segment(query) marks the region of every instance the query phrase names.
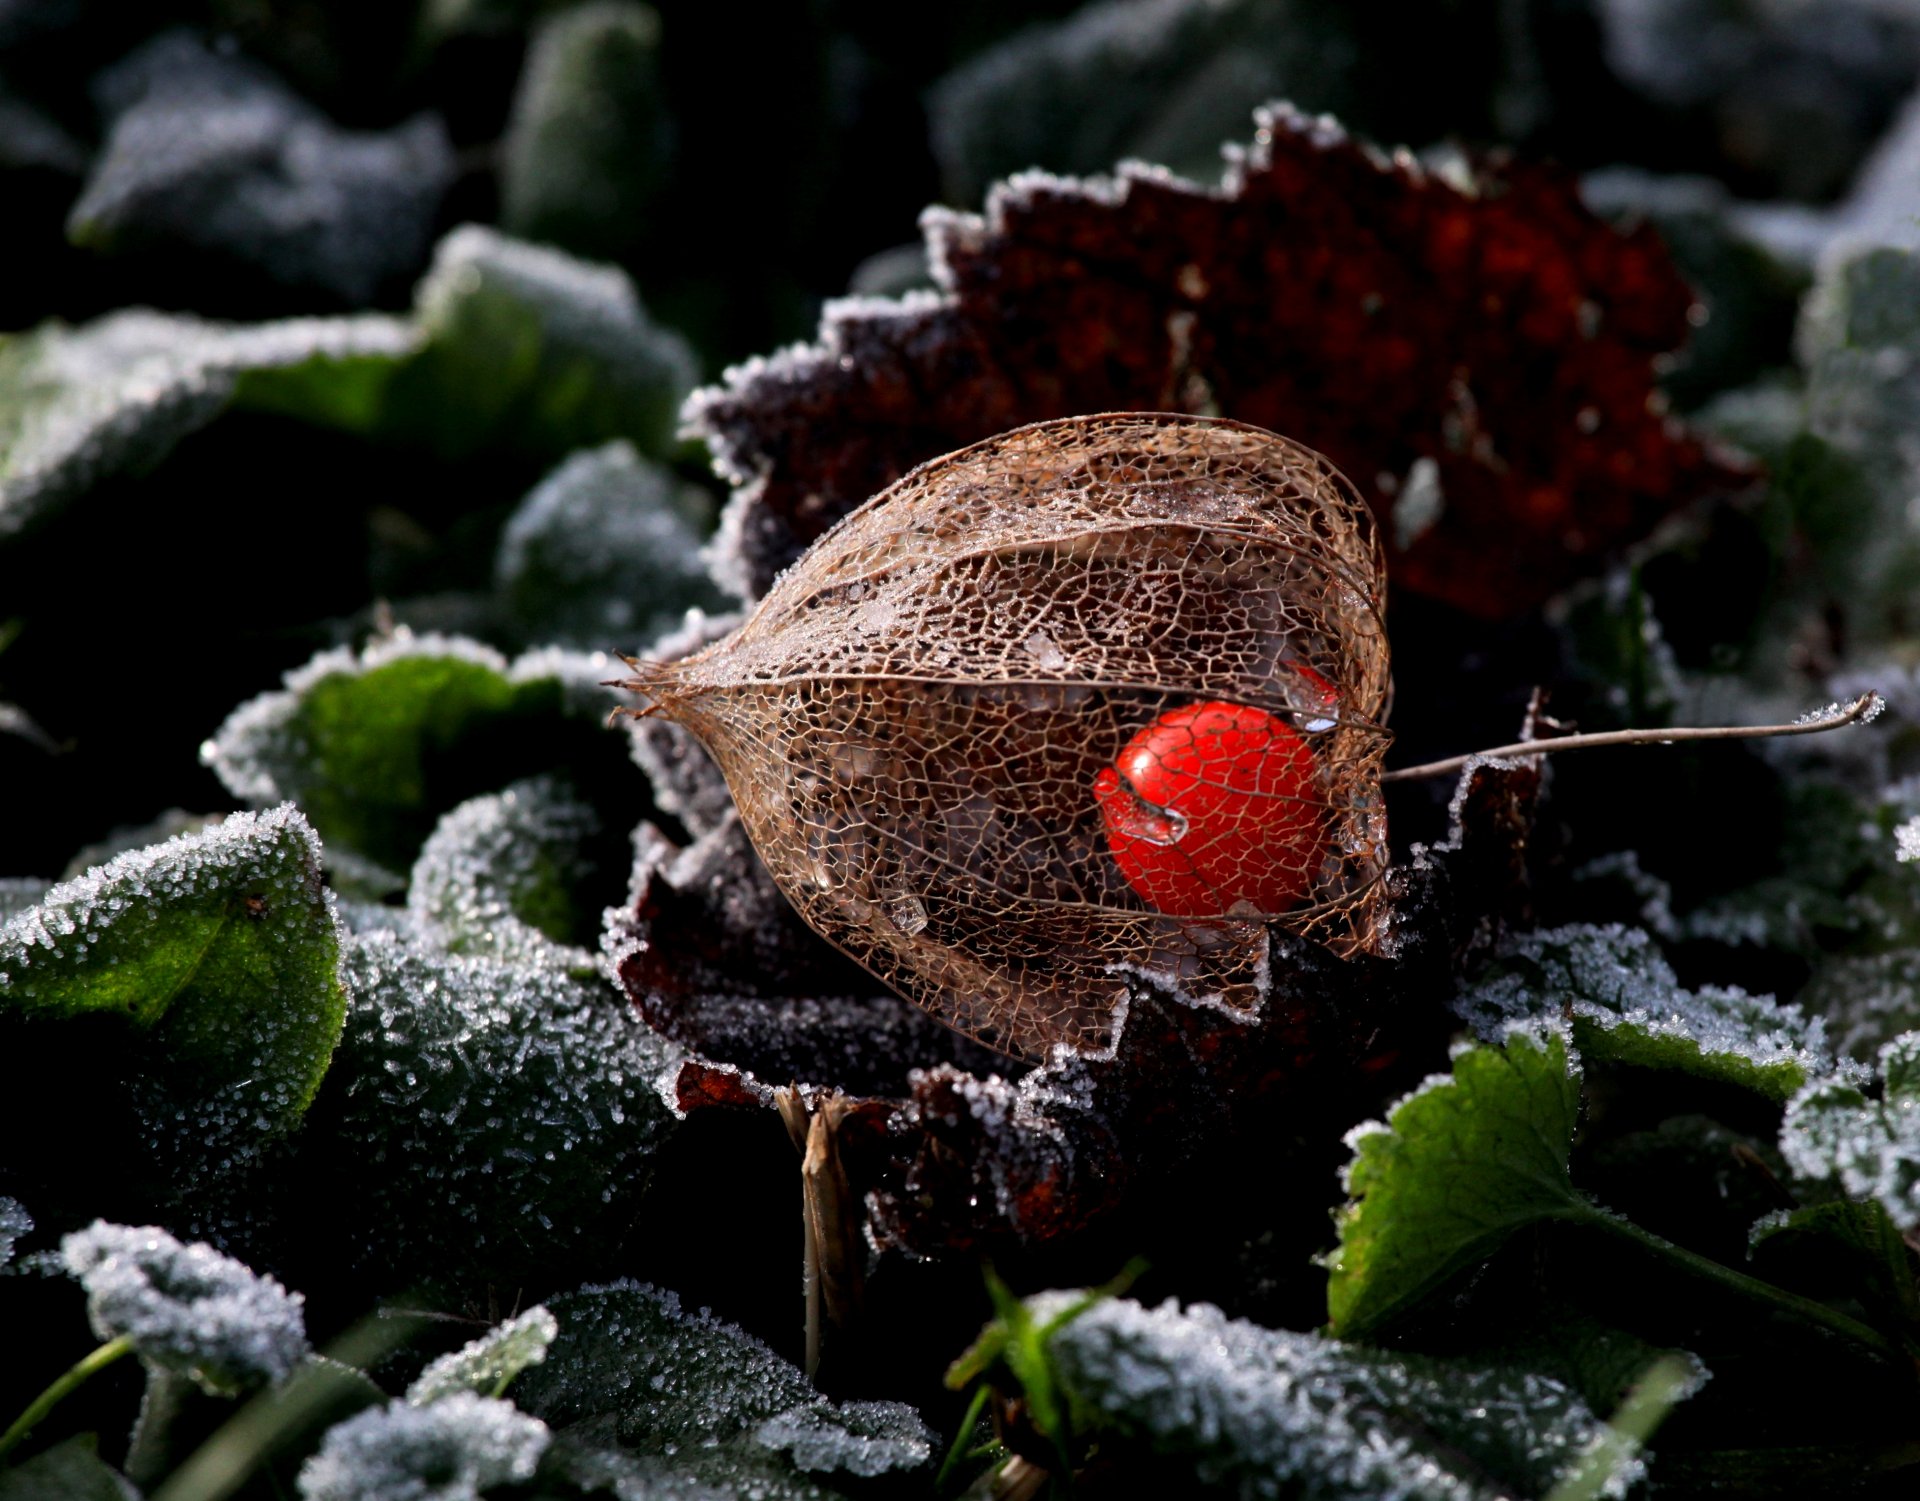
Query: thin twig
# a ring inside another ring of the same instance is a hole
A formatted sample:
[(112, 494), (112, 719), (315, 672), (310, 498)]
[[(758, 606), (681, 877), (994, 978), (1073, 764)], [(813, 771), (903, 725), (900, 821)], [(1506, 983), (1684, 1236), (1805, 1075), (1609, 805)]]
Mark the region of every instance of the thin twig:
[(1786, 725), (1685, 727), (1657, 729), (1645, 728), (1572, 735), (1542, 740), (1524, 741), (1423, 764), (1384, 772), (1381, 782), (1404, 781), (1457, 773), (1473, 761), (1522, 759), (1570, 750), (1625, 745), (1661, 745), (1688, 742), (1788, 736), (1817, 733), (1873, 719), (1885, 705), (1879, 694), (1869, 690), (1843, 705), (1834, 705)]

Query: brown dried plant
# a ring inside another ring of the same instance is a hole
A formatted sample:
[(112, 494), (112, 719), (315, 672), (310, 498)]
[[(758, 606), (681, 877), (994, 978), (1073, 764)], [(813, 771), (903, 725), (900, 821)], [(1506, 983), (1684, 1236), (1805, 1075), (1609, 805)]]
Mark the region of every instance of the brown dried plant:
[[(637, 663), (624, 686), (705, 742), (728, 781), (748, 833), (780, 887), (815, 930), (939, 1019), (998, 1050), (1024, 1057), (1107, 1045), (1133, 975), (1150, 974), (1239, 1013), (1258, 1010), (1275, 926), (1349, 953), (1377, 948), (1387, 850), (1379, 781), (1390, 687), (1382, 557), (1366, 505), (1323, 457), (1258, 427), (1173, 414), (1104, 414), (1023, 427), (918, 467), (823, 535), (732, 636), (682, 661)], [(1187, 809), (1116, 782), (1116, 767), (1165, 753), (1170, 734), (1181, 741), (1160, 770), (1186, 790)], [(1264, 910), (1245, 893), (1281, 893), (1287, 910)]]

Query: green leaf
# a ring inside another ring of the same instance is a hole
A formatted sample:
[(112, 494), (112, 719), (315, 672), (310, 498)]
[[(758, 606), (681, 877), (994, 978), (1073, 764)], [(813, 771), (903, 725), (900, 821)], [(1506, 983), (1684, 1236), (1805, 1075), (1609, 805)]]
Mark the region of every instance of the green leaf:
[(1773, 947), (1820, 964), (1831, 955), (1920, 949), (1920, 863), (1898, 861), (1893, 830), (1920, 812), (1920, 795), (1910, 783), (1894, 782), (1875, 796), (1864, 796), (1837, 782), (1810, 775), (1788, 782), (1779, 872), (1730, 893), (1686, 916), (1682, 936), (1729, 944)]
[(1920, 472), (1910, 438), (1920, 419), (1920, 256), (1910, 250), (1864, 246), (1824, 259), (1813, 291), (1806, 301), (1797, 342), (1807, 375), (1806, 404), (1809, 431), (1858, 466), (1862, 484), (1839, 486), (1799, 486), (1796, 519), (1818, 563), (1823, 593), (1817, 603), (1842, 612), (1849, 648), (1910, 635), (1909, 604), (1920, 584), (1920, 536), (1910, 503)]
[(427, 346), (395, 380), (387, 426), (390, 433), (426, 442), (447, 458), (500, 449), (552, 460), (580, 448), (624, 437), (653, 455), (673, 451), (680, 407), (695, 381), (698, 369), (686, 341), (651, 319), (625, 272), (510, 238), (488, 228), (467, 224), (449, 234), (437, 249), (432, 269), (416, 291), (415, 315)]
[(501, 160), (501, 219), (513, 233), (589, 256), (618, 260), (633, 251), (647, 229), (649, 203), (664, 181), (670, 154), (672, 122), (667, 112), (661, 74), (659, 17), (650, 7), (625, 0), (600, 0), (596, 3), (571, 6), (543, 20), (533, 37), (514, 100)]
[(588, 847), (603, 830), (598, 814), (553, 777), (538, 777), (514, 783), (503, 791), (467, 801), (442, 818), (413, 866), (408, 897), (409, 911), (447, 952), (493, 957), (506, 962), (554, 965), (588, 975), (596, 972), (595, 956), (568, 942), (587, 923), (578, 894), (597, 870)]
[(1911, 1250), (1879, 1200), (1870, 1198), (1809, 1205), (1763, 1218), (1753, 1226), (1752, 1245), (1755, 1268), (1778, 1282), (1802, 1285), (1811, 1280), (1834, 1295), (1854, 1298), (1879, 1314), (1883, 1322), (1902, 1322), (1911, 1330), (1920, 1330), (1920, 1288), (1916, 1287)]
[[(1125, 1439), (1188, 1466), (1208, 1492), (1247, 1498), (1295, 1497), (1467, 1501), (1541, 1493), (1586, 1456), (1598, 1452), (1605, 1466), (1602, 1495), (1621, 1496), (1645, 1471), (1571, 1388), (1527, 1371), (1446, 1362), (1361, 1347), (1309, 1334), (1264, 1329), (1202, 1304), (1183, 1309), (1171, 1301), (1153, 1310), (1125, 1299), (1102, 1302), (1053, 1330), (1047, 1352), (1079, 1418), (1099, 1434)], [(1055, 1293), (1031, 1301), (1040, 1317), (1069, 1295)]]
[(70, 241), (98, 252), (196, 257), (214, 277), (242, 279), (354, 306), (372, 303), (391, 283), (412, 273), (427, 249), (440, 199), (457, 173), (453, 147), (438, 116), (426, 113), (381, 133), (342, 130), (265, 69), (182, 28), (163, 32), (94, 78), (91, 92), (109, 121), (105, 139), (66, 224)]
[(91, 1433), (73, 1436), (14, 1467), (0, 1470), (0, 1501), (128, 1501), (129, 1490), (119, 1474), (97, 1456), (97, 1438)]
[(657, 1155), (675, 1127), (656, 1080), (679, 1059), (678, 1049), (648, 1030), (610, 983), (579, 980), (563, 972), (427, 952), (382, 933), (349, 940), (343, 960), (354, 999), (322, 1109), (330, 1129), (321, 1137), (309, 1132), (301, 1165), (312, 1192), (336, 1195), (338, 1222), (351, 1230), (356, 1257), (393, 1286), (409, 1279), (491, 1281), (508, 1287), (602, 1264), (631, 1226)]
[(1808, 1085), (1789, 1102), (1781, 1132), (1781, 1149), (1793, 1171), (1805, 1179), (1836, 1181), (1848, 1195), (1877, 1198), (1894, 1224), (1905, 1232), (1920, 1228), (1920, 1032), (1908, 1032), (1887, 1043), (1879, 1053), (1880, 1089), (1878, 1099), (1850, 1079), (1826, 1079)]
[(660, 1484), (707, 1485), (724, 1494), (752, 1493), (774, 1501), (808, 1501), (840, 1493), (820, 1477), (866, 1478), (921, 1469), (932, 1459), (933, 1436), (910, 1407), (890, 1402), (831, 1402), (817, 1393), (799, 1370), (738, 1329), (703, 1313), (688, 1314), (673, 1294), (631, 1281), (583, 1288), (550, 1304), (561, 1330), (544, 1364), (524, 1374), (515, 1390), (516, 1401), (587, 1452), (583, 1467), (650, 1477)]
[(38, 905), (0, 926), (0, 1016), (34, 1024), (102, 1014), (121, 1018), (147, 1037), (147, 1064), (170, 1104), (195, 1114), (194, 1129), (229, 1144), (281, 1130), (299, 1119), (320, 1085), (342, 1027), (348, 1000), (339, 973), (340, 935), (320, 874), (320, 843), (299, 811), (284, 806), (262, 814), (236, 814), (217, 827), (119, 857), (84, 877), (55, 886)]
[(1579, 1107), (1579, 1074), (1562, 1032), (1515, 1030), (1501, 1047), (1467, 1047), (1455, 1055), (1451, 1077), (1435, 1078), (1394, 1107), (1385, 1124), (1362, 1125), (1347, 1137), (1355, 1155), (1345, 1172), (1350, 1202), (1338, 1218), (1340, 1243), (1329, 1259), (1328, 1309), (1331, 1327), (1350, 1336), (1378, 1327), (1462, 1270), (1484, 1259), (1515, 1231), (1546, 1219), (1587, 1216), (1593, 1212), (1571, 1183), (1567, 1165)]
[(1504, 943), (1492, 964), (1456, 998), (1455, 1010), (1486, 1038), (1510, 1022), (1569, 1018), (1574, 1045), (1588, 1061), (1676, 1071), (1748, 1088), (1781, 1103), (1810, 1079), (1837, 1067), (1826, 1045), (1824, 1022), (1796, 1007), (1729, 987), (1682, 988), (1651, 936), (1637, 929), (1575, 925), (1517, 935)]
[(724, 603), (708, 572), (686, 491), (669, 471), (640, 457), (630, 444), (620, 441), (571, 456), (523, 500), (502, 532), (494, 576), (502, 607), (521, 639), (593, 649), (634, 648), (676, 625), (690, 606), (718, 610)]
[(246, 326), (136, 309), (117, 312), (75, 329), (53, 322), (26, 333), (0, 337), (0, 542), (26, 531), (113, 475), (146, 472), (182, 439), (209, 423), (243, 393), (258, 393), (264, 405), (318, 418), (345, 418), (371, 403), (368, 395), (418, 343), (416, 332), (400, 320), (383, 316), (300, 319)]
[(460, 1392), (498, 1398), (521, 1372), (544, 1361), (559, 1329), (555, 1317), (543, 1306), (537, 1306), (499, 1325), (457, 1351), (433, 1361), (409, 1387), (405, 1396), (410, 1403), (423, 1406)]
[(285, 678), (286, 689), (262, 695), (234, 711), (201, 753), (233, 794), (261, 806), (287, 797), (299, 803), (325, 838), (392, 870), (406, 870), (443, 811), (516, 778), (563, 766), (643, 791), (627, 764), (624, 741), (604, 728), (612, 697), (599, 684), (615, 666), (608, 659), (543, 651), (509, 663), (490, 648), (458, 638), (399, 636), (358, 653), (327, 651)]

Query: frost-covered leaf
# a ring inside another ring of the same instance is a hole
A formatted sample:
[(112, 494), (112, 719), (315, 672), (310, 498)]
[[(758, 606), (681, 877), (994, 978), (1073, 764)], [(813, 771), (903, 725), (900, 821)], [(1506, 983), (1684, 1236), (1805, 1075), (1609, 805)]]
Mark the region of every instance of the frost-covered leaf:
[(1619, 235), (1586, 211), (1571, 181), (1539, 167), (1480, 164), (1465, 186), (1354, 142), (1330, 122), (1275, 108), (1216, 191), (1135, 166), (1111, 181), (1019, 176), (990, 194), (984, 218), (935, 214), (926, 220), (941, 294), (829, 307), (818, 343), (740, 366), (689, 404), (689, 420), (736, 491), (722, 522), (719, 570), (728, 584), (755, 595), (821, 531), (917, 463), (1028, 421), (1117, 410), (1211, 410), (1284, 433), (1324, 453), (1361, 488), (1395, 541), (1394, 585), (1494, 617), (1540, 602), (1690, 497), (1737, 480), (1724, 458), (1664, 415), (1652, 392), (1655, 359), (1686, 338), (1691, 297), (1649, 229)]
[[(1623, 1496), (1645, 1469), (1569, 1387), (1527, 1371), (1446, 1363), (1231, 1320), (1210, 1305), (1144, 1307), (1127, 1299), (1105, 1300), (1058, 1327), (1047, 1344), (1078, 1421), (1192, 1465), (1196, 1479), (1211, 1492), (1248, 1498), (1378, 1501), (1462, 1501), (1542, 1494), (1588, 1453), (1600, 1449), (1607, 1459), (1596, 1495)], [(1063, 1294), (1048, 1294), (1035, 1302), (1050, 1309)]]
[(228, 1149), (291, 1125), (306, 1110), (326, 1072), (348, 1003), (339, 972), (340, 935), (320, 874), (320, 844), (300, 812), (284, 806), (262, 814), (235, 814), (215, 828), (120, 856), (88, 875), (52, 888), (39, 904), (0, 926), (0, 1022), (29, 1025), (99, 1014), (122, 1017), (145, 1037), (143, 1103), (151, 1120), (191, 1119), (190, 1133), (210, 1150)]
[(558, 1328), (555, 1318), (544, 1306), (536, 1306), (498, 1326), (461, 1349), (434, 1360), (408, 1388), (405, 1400), (416, 1405), (432, 1404), (460, 1391), (498, 1398), (522, 1371), (545, 1360)]
[(1589, 1059), (1650, 1068), (1673, 1069), (1750, 1088), (1782, 1102), (1804, 1083), (1835, 1068), (1821, 1017), (1730, 987), (1683, 988), (1650, 934), (1637, 929), (1575, 925), (1516, 935), (1505, 942), (1486, 971), (1456, 998), (1455, 1009), (1484, 1038), (1492, 1038), (1509, 1023), (1569, 1017), (1575, 1046)]
[(458, 1392), (424, 1407), (400, 1401), (358, 1415), (330, 1428), (317, 1453), (304, 1464), (297, 1479), (301, 1501), (476, 1501), (491, 1487), (530, 1481), (551, 1437), (545, 1425), (505, 1401)]
[(1794, 1172), (1805, 1179), (1835, 1181), (1849, 1195), (1875, 1197), (1903, 1232), (1920, 1228), (1920, 1032), (1907, 1032), (1887, 1043), (1879, 1052), (1880, 1087), (1876, 1098), (1852, 1078), (1828, 1079), (1811, 1082), (1789, 1102), (1781, 1133), (1781, 1149)]
[(139, 1501), (130, 1484), (98, 1457), (95, 1436), (84, 1434), (71, 1437), (12, 1467), (0, 1470), (0, 1501)]
[(1920, 865), (1900, 862), (1894, 830), (1920, 808), (1920, 787), (1900, 781), (1869, 797), (1824, 777), (1810, 775), (1791, 779), (1785, 790), (1784, 826), (1778, 844), (1779, 870), (1685, 914), (1681, 924), (1682, 936), (1742, 947), (1776, 948), (1818, 963), (1832, 955), (1920, 948)]
[(1920, 948), (1904, 947), (1883, 953), (1839, 956), (1821, 964), (1798, 996), (1798, 1004), (1811, 1014), (1824, 1018), (1834, 1038), (1834, 1050), (1837, 1055), (1865, 1063), (1871, 1062), (1882, 1046), (1901, 1033), (1920, 1030)]
[(221, 821), (221, 814), (196, 814), (174, 807), (145, 823), (110, 830), (102, 839), (84, 846), (71, 858), (62, 874), (62, 879), (77, 878), (125, 853), (164, 843), (178, 836), (197, 833)]
[(1696, 130), (1708, 159), (1723, 174), (1740, 176), (1770, 196), (1817, 201), (1840, 189), (1913, 82), (1920, 59), (1920, 22), (1907, 7), (1860, 0), (1704, 0), (1602, 0), (1591, 8), (1601, 26), (1607, 64), (1632, 91), (1669, 112), (1643, 128), (1682, 138), (1662, 151), (1686, 150), (1685, 135)]
[(384, 934), (349, 940), (343, 965), (355, 995), (326, 1098), (327, 1138), (312, 1147), (332, 1176), (362, 1261), (390, 1278), (474, 1276), (512, 1285), (533, 1275), (552, 1280), (565, 1265), (592, 1258), (628, 1228), (672, 1121), (654, 1083), (678, 1051), (648, 1030), (609, 986), (549, 970), (422, 952)]
[(187, 316), (131, 308), (74, 329), (52, 322), (30, 332), (0, 337), (0, 541), (18, 534), (113, 475), (143, 472), (237, 400), (263, 408), (298, 411), (342, 426), (362, 419), (397, 362), (417, 345), (417, 336), (403, 321), (379, 315), (291, 320), (253, 325), (221, 324)]
[(513, 233), (589, 256), (616, 260), (632, 250), (646, 229), (649, 203), (663, 182), (672, 144), (672, 123), (666, 109), (659, 53), (661, 22), (651, 7), (626, 0), (591, 0), (551, 15), (536, 29), (521, 76), (501, 156), (501, 223)]
[(210, 1393), (234, 1393), (256, 1384), (284, 1379), (310, 1352), (300, 1296), (202, 1243), (184, 1244), (156, 1226), (133, 1227), (96, 1222), (87, 1229), (64, 1237), (61, 1250), (69, 1272), (86, 1287), (91, 1325), (100, 1340), (127, 1338), (143, 1359), (188, 1376)]
[(1920, 417), (1920, 252), (1887, 248), (1863, 248), (1829, 257), (1804, 308), (1799, 335), (1800, 357), (1807, 374), (1806, 405), (1808, 429), (1857, 464), (1866, 482), (1845, 495), (1851, 506), (1826, 506), (1819, 515), (1830, 518), (1828, 535), (1818, 537), (1820, 563), (1834, 609), (1842, 610), (1851, 643), (1901, 638), (1908, 632), (1907, 606), (1920, 584), (1920, 528), (1908, 504), (1920, 475), (1920, 455), (1911, 438)]
[(465, 799), (555, 766), (630, 779), (618, 739), (604, 732), (606, 694), (598, 685), (613, 669), (609, 658), (550, 652), (533, 653), (511, 663), (486, 646), (458, 638), (400, 635), (362, 651), (329, 650), (286, 677), (284, 690), (264, 694), (235, 710), (201, 752), (232, 793), (259, 806), (285, 797), (297, 801), (323, 835), (393, 870), (407, 869), (440, 815)]
[(1752, 1226), (1752, 1256), (1757, 1267), (1778, 1281), (1792, 1285), (1811, 1277), (1829, 1286), (1836, 1283), (1891, 1322), (1903, 1321), (1910, 1327), (1920, 1324), (1920, 1288), (1916, 1284), (1910, 1248), (1879, 1199), (1869, 1198), (1808, 1205), (1763, 1217)]
[(678, 411), (698, 372), (690, 348), (680, 336), (652, 320), (625, 272), (520, 241), (478, 225), (465, 225), (444, 237), (416, 294), (415, 315), (428, 347), (395, 383), (393, 417), (396, 432), (425, 439), (449, 457), (499, 448), (555, 459), (573, 450), (622, 438), (657, 456), (673, 449)]
[(69, 238), (81, 245), (120, 254), (160, 251), (216, 258), (298, 291), (322, 293), (343, 305), (363, 305), (423, 262), (439, 202), (455, 175), (453, 148), (438, 118), (422, 115), (387, 133), (341, 130), (264, 69), (233, 55), (213, 52), (191, 33), (175, 31), (156, 38), (99, 77), (95, 92), (110, 122), (106, 142), (68, 219)]
[(1513, 1030), (1500, 1047), (1468, 1046), (1454, 1057), (1452, 1075), (1436, 1077), (1395, 1106), (1384, 1123), (1363, 1124), (1347, 1138), (1355, 1154), (1344, 1175), (1350, 1201), (1338, 1218), (1340, 1243), (1329, 1259), (1328, 1310), (1332, 1329), (1353, 1336), (1378, 1327), (1465, 1268), (1485, 1258), (1515, 1231), (1544, 1220), (1592, 1213), (1572, 1184), (1568, 1166), (1580, 1099), (1580, 1074), (1563, 1032)]
[(12, 1260), (16, 1243), (32, 1232), (34, 1225), (32, 1217), (18, 1200), (0, 1194), (0, 1269), (4, 1269)]
[(705, 1313), (687, 1314), (674, 1294), (634, 1282), (584, 1288), (551, 1303), (561, 1330), (545, 1364), (524, 1374), (516, 1390), (517, 1401), (558, 1430), (591, 1435), (626, 1459), (664, 1459), (675, 1483), (712, 1485), (726, 1494), (762, 1494), (770, 1501), (800, 1501), (838, 1494), (809, 1476), (869, 1477), (920, 1469), (932, 1458), (934, 1437), (911, 1409), (895, 1402), (832, 1403), (817, 1393), (800, 1371), (740, 1330)]
[(1255, 107), (1283, 98), (1305, 110), (1347, 113), (1359, 102), (1354, 77), (1368, 59), (1358, 44), (1355, 17), (1341, 5), (1312, 0), (1110, 0), (1086, 6), (1054, 24), (1030, 27), (968, 60), (937, 84), (929, 95), (930, 134), (950, 202), (976, 203), (994, 179), (1028, 168), (1093, 173), (1126, 158), (1155, 162), (1182, 172), (1204, 173), (1217, 167), (1220, 143), (1238, 136)]
[(719, 608), (721, 599), (708, 574), (681, 485), (669, 471), (640, 457), (629, 442), (619, 441), (571, 456), (526, 497), (504, 527), (495, 566), (496, 588), (507, 616), (522, 639), (589, 649), (633, 651), (678, 623), (688, 607)]
[(592, 974), (596, 962), (587, 952), (567, 945), (583, 924), (577, 896), (583, 882), (596, 873), (588, 845), (603, 830), (598, 813), (554, 777), (542, 776), (514, 783), (500, 792), (469, 800), (442, 817), (413, 867), (408, 894), (408, 911), (448, 952), (489, 957), (509, 963), (554, 965)]

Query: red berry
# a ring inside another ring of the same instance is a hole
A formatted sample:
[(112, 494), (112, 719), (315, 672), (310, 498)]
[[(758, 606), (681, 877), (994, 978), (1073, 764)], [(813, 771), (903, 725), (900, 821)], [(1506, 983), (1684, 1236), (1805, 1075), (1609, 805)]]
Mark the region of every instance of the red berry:
[[(1093, 789), (1105, 823), (1113, 858), (1139, 895), (1165, 914), (1182, 917), (1223, 916), (1239, 908), (1271, 915), (1296, 907), (1315, 882), (1326, 836), (1324, 797), (1315, 755), (1293, 723), (1254, 707), (1214, 701), (1183, 706), (1162, 714), (1132, 738), (1109, 767), (1098, 772)], [(1316, 674), (1299, 669), (1321, 713), (1331, 713), (1332, 690)]]

